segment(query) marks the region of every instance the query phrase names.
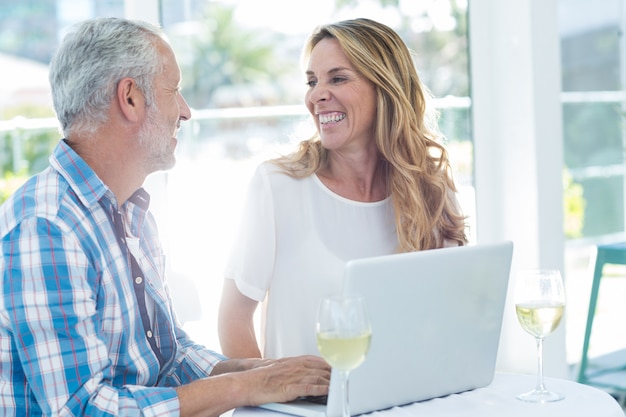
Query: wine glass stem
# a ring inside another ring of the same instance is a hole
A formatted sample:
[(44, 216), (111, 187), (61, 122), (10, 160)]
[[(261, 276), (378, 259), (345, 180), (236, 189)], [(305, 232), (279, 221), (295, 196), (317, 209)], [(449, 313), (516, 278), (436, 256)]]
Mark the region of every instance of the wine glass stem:
[(344, 417), (350, 417), (349, 398), (349, 371), (340, 371), (341, 381), (341, 386), (343, 394), (342, 415)]
[(547, 391), (544, 385), (543, 374), (543, 337), (536, 337), (537, 353), (537, 381), (535, 391)]

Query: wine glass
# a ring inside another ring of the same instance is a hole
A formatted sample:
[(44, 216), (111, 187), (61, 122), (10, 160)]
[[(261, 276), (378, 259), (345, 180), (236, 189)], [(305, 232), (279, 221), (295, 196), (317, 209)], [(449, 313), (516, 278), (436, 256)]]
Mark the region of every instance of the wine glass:
[(543, 377), (543, 340), (557, 328), (562, 318), (565, 305), (564, 287), (560, 272), (556, 270), (540, 269), (536, 270), (525, 270), (518, 273), (515, 292), (515, 307), (518, 320), (522, 328), (536, 339), (538, 362), (536, 387), (531, 391), (518, 395), (517, 398), (524, 401), (545, 403), (560, 400), (564, 398), (562, 394), (550, 391), (545, 387)]
[(372, 331), (363, 296), (332, 296), (324, 298), (320, 301), (317, 318), (317, 327), (316, 331), (318, 348), (321, 355), (334, 369), (338, 371), (341, 379), (341, 387), (343, 395), (342, 412), (343, 417), (350, 417), (349, 404), (349, 372), (363, 363), (369, 349)]

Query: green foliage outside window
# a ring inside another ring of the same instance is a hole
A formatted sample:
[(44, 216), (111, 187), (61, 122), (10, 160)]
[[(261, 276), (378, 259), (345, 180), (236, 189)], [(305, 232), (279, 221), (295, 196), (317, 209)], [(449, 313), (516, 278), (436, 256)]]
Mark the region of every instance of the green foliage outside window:
[(563, 176), (564, 200), (564, 230), (566, 238), (572, 239), (575, 238), (581, 238), (583, 234), (586, 202), (584, 198), (583, 189), (582, 185), (574, 182), (571, 176), (566, 169)]
[(55, 145), (59, 139), (59, 133), (54, 129), (47, 129), (41, 131), (29, 132), (17, 130), (0, 135), (0, 168), (2, 172), (0, 179), (0, 203), (4, 202), (28, 177), (44, 169), (48, 164), (48, 159)]

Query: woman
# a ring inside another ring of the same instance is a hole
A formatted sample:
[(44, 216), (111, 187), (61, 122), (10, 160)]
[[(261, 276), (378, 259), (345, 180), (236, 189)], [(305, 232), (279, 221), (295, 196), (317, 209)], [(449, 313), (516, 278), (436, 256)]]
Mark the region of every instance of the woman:
[(222, 352), (231, 357), (260, 357), (261, 352), (255, 336), (254, 314), (259, 302), (264, 300), (262, 327), (263, 356), (274, 358), (306, 353), (318, 354), (315, 339), (315, 315), (319, 297), (339, 291), (344, 264), (350, 259), (467, 244), (465, 221), (457, 204), (447, 152), (441, 144), (434, 113), (427, 111), (428, 92), (421, 84), (409, 50), (399, 36), (389, 27), (369, 19), (354, 19), (318, 27), (308, 39), (303, 51), (308, 89), (304, 100), (317, 128), (317, 134), (302, 142), (295, 153), (261, 164), (251, 180), (240, 232), (227, 267), (218, 321)]

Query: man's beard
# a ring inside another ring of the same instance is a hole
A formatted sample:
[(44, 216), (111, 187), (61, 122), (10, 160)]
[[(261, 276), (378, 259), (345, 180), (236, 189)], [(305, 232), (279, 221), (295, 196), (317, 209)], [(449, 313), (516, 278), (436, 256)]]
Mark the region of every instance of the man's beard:
[(144, 162), (146, 168), (149, 173), (161, 170), (167, 170), (173, 167), (176, 162), (174, 151), (171, 147), (172, 138), (170, 134), (170, 124), (166, 121), (159, 117), (161, 112), (153, 105), (147, 108), (147, 118), (139, 133), (139, 144), (146, 152), (146, 158)]

